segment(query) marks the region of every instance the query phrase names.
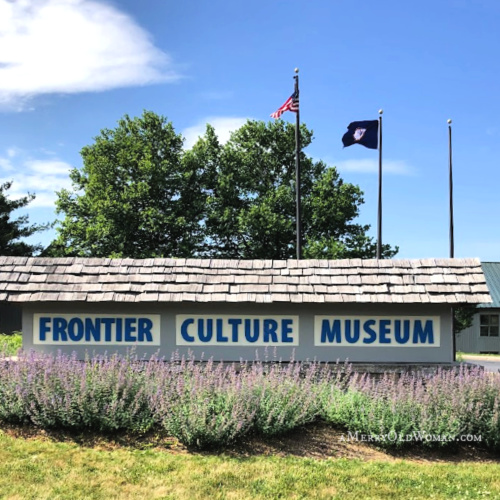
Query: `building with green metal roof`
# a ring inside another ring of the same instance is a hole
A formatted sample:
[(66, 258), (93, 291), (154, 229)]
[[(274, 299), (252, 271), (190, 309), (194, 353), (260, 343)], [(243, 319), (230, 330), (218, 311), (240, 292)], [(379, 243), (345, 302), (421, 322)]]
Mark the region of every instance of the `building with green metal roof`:
[(456, 350), (469, 353), (500, 353), (500, 262), (482, 262), (481, 266), (483, 270), (492, 301), (491, 303), (482, 303), (477, 306), (478, 311), (474, 318), (473, 325), (457, 334), (456, 343)]
[(490, 308), (500, 309), (500, 262), (482, 262), (481, 266), (485, 275), (487, 283), (490, 293), (492, 299), (492, 303), (484, 304), (480, 304), (477, 308), (485, 308), (492, 309)]

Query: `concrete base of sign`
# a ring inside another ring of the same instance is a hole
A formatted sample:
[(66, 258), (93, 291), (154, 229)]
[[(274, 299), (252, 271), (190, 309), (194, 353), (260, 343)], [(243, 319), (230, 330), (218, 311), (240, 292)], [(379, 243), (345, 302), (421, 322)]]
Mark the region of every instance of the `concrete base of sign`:
[(458, 362), (452, 362), (450, 363), (377, 363), (352, 363), (351, 366), (353, 372), (360, 373), (365, 373), (381, 375), (386, 374), (391, 374), (398, 375), (420, 373), (418, 374), (433, 375), (442, 370), (458, 370), (461, 364)]
[(367, 372), (372, 373), (412, 373), (416, 372), (427, 373), (432, 373), (440, 369), (448, 369), (458, 365), (454, 363), (436, 363), (426, 364), (422, 363), (418, 364), (408, 363), (352, 363), (351, 367), (354, 372), (363, 373)]

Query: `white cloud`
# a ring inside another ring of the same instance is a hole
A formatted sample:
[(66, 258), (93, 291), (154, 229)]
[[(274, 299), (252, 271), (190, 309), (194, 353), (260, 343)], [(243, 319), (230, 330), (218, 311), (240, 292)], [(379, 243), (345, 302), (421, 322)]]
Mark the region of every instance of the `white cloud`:
[(63, 188), (71, 188), (71, 182), (69, 176), (69, 170), (73, 167), (69, 164), (59, 159), (40, 159), (34, 160), (27, 157), (22, 151), (16, 150), (16, 159), (8, 158), (0, 156), (0, 184), (7, 182), (13, 181), (12, 187), (7, 193), (9, 198), (16, 199), (24, 196), (28, 193), (34, 193), (36, 197), (27, 208), (32, 208), (49, 207), (54, 208), (56, 197), (55, 193)]
[(184, 146), (186, 149), (190, 149), (196, 142), (198, 138), (204, 135), (206, 130), (206, 125), (209, 124), (213, 126), (220, 142), (223, 144), (229, 140), (231, 132), (236, 130), (246, 123), (249, 118), (237, 117), (211, 117), (200, 120), (196, 125), (186, 128), (181, 132), (185, 139)]
[(10, 171), (14, 170), (14, 168), (9, 158), (0, 158), (0, 170), (6, 171)]
[(69, 176), (69, 171), (72, 167), (65, 162), (58, 160), (29, 160), (25, 163), (31, 172), (37, 173), (41, 175), (62, 175)]
[[(345, 172), (366, 173), (378, 173), (379, 166), (378, 159), (354, 159), (335, 163), (339, 171)], [(415, 175), (415, 169), (404, 161), (394, 160), (383, 160), (382, 165), (383, 173), (397, 175)]]
[(169, 56), (154, 46), (150, 36), (127, 15), (113, 7), (99, 0), (0, 0), (0, 106), (12, 108), (24, 108), (31, 97), (41, 94), (98, 91), (114, 88), (177, 80), (180, 76), (174, 69)]

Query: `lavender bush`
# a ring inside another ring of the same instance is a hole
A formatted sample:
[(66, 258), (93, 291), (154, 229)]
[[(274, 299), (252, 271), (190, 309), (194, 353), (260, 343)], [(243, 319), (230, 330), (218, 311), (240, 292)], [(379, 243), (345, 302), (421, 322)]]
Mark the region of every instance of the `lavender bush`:
[(30, 423), (45, 428), (69, 428), (78, 429), (91, 428), (101, 431), (114, 431), (120, 429), (128, 429), (132, 431), (144, 431), (149, 429), (154, 422), (148, 402), (144, 377), (141, 365), (132, 357), (107, 356), (95, 357), (84, 362), (78, 361), (75, 356), (39, 354), (33, 351), (27, 354), (21, 353), (17, 362), (0, 359), (0, 419), (7, 422)]
[(184, 443), (203, 447), (226, 444), (251, 431), (267, 435), (281, 434), (318, 418), (320, 404), (317, 394), (318, 385), (314, 383), (320, 373), (320, 365), (313, 363), (305, 367), (300, 363), (292, 361), (284, 364), (278, 362), (264, 363), (257, 361), (251, 363), (241, 362), (238, 367), (209, 361), (205, 364), (198, 363), (192, 358), (180, 360), (179, 365), (163, 364), (164, 373), (156, 383), (150, 402), (161, 426)]
[(397, 379), (387, 374), (380, 380), (369, 377), (356, 375), (351, 378), (346, 388), (341, 388), (333, 384), (324, 384), (321, 391), (322, 407), (322, 418), (334, 424), (345, 426), (348, 430), (375, 437), (384, 446), (402, 446), (415, 441), (421, 442), (427, 445), (441, 445), (459, 441), (465, 436), (475, 436), (488, 446), (499, 449), (500, 445), (500, 425), (499, 414), (500, 392), (500, 377), (463, 366), (457, 370), (439, 370), (435, 375), (427, 375), (420, 373), (404, 375)]
[(412, 431), (418, 424), (418, 411), (409, 395), (411, 391), (406, 390), (413, 381), (410, 377), (404, 376), (397, 381), (387, 375), (378, 381), (370, 376), (354, 374), (350, 381), (346, 390), (335, 386), (325, 387), (322, 393), (323, 409), (323, 416), (327, 421), (345, 426), (350, 430), (355, 430), (364, 434), (381, 436), (395, 433), (402, 435)]
[(138, 360), (133, 354), (125, 357), (115, 356), (95, 356), (83, 362), (72, 356), (21, 352), (17, 362), (9, 361), (2, 356), (0, 360), (0, 420), (8, 422), (27, 423), (46, 428), (91, 429), (107, 432), (121, 430), (144, 433), (155, 426), (161, 427), (185, 444), (201, 447), (225, 445), (251, 431), (267, 434), (281, 433), (313, 420), (318, 415), (319, 406), (314, 379), (318, 377), (318, 365), (312, 364), (304, 370), (300, 363), (241, 363), (239, 367), (211, 362), (199, 363), (191, 356), (184, 358)]
[(351, 431), (373, 436), (398, 436), (404, 438), (381, 442), (388, 446), (400, 446), (413, 443), (404, 436), (441, 436), (447, 441), (423, 440), (424, 444), (444, 444), (464, 435), (481, 436), (482, 443), (500, 450), (500, 377), (463, 367), (455, 371), (438, 371), (435, 375), (409, 374), (396, 379), (388, 375), (379, 380), (353, 373), (347, 363), (332, 370), (318, 363), (242, 362), (238, 365), (209, 362), (199, 363), (191, 356), (166, 360), (155, 357), (140, 360), (132, 353), (127, 356), (95, 356), (83, 362), (63, 354), (51, 355), (21, 351), (16, 363), (0, 353), (0, 421), (35, 425), (44, 428), (88, 429), (107, 432), (123, 431), (144, 433), (151, 429), (162, 429), (185, 444), (201, 447), (223, 446), (252, 431), (268, 436), (286, 432), (320, 418)]
[(201, 447), (225, 445), (247, 433), (252, 427), (257, 405), (253, 387), (255, 380), (246, 376), (246, 370), (241, 373), (237, 371), (235, 365), (214, 364), (211, 360), (204, 364), (196, 363), (193, 357), (183, 358), (177, 363), (165, 363), (157, 364), (152, 377), (150, 404), (156, 420), (168, 433), (185, 444)]
[(302, 364), (293, 360), (288, 363), (273, 363), (268, 366), (258, 363), (250, 364), (249, 375), (253, 379), (254, 395), (257, 405), (254, 424), (256, 432), (265, 435), (275, 435), (287, 432), (300, 426), (314, 421), (319, 415), (321, 402), (318, 396), (319, 386), (317, 382), (319, 378), (324, 377), (328, 378), (329, 372), (321, 369), (321, 365), (313, 362), (306, 367)]

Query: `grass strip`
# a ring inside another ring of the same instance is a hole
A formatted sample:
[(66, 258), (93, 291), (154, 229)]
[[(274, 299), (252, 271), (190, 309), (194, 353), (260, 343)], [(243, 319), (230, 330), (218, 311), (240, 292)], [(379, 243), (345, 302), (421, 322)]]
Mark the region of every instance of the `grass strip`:
[(320, 460), (291, 457), (284, 458), (273, 456), (238, 458), (222, 455), (172, 453), (162, 450), (142, 450), (122, 448), (111, 450), (82, 447), (73, 443), (55, 443), (50, 441), (17, 439), (0, 433), (0, 497), (16, 499), (145, 499), (167, 498), (176, 499), (230, 498), (235, 499), (310, 499), (421, 499), (500, 498), (500, 464), (486, 463), (439, 464), (417, 463), (401, 460), (390, 462), (338, 459)]

